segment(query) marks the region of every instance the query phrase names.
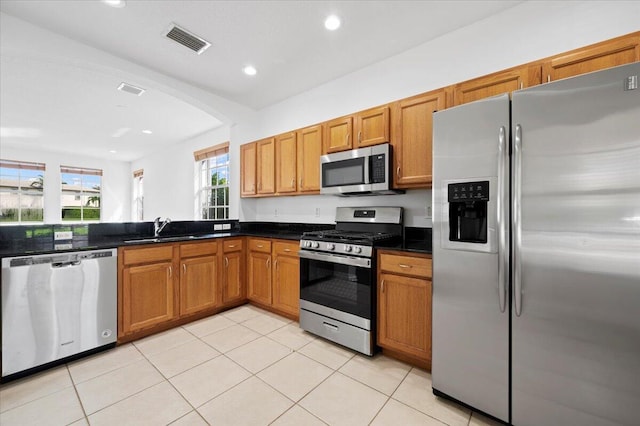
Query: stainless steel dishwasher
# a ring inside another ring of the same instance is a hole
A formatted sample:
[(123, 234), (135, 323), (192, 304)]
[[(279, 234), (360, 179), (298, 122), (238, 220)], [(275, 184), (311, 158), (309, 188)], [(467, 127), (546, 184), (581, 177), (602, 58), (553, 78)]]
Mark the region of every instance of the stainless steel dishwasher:
[(2, 259), (1, 303), (2, 315), (2, 379), (60, 360), (107, 346), (114, 346), (117, 336), (117, 249), (98, 250), (15, 257)]

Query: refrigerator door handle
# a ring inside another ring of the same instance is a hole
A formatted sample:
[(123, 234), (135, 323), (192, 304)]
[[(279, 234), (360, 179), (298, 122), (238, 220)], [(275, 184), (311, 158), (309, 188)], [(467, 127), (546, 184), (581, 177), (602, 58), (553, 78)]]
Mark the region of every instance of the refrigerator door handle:
[(521, 245), (521, 197), (522, 175), (522, 130), (520, 125), (516, 125), (515, 130), (514, 157), (514, 179), (513, 202), (513, 253), (514, 265), (513, 274), (515, 309), (515, 314), (519, 317), (522, 311), (522, 290), (521, 267), (520, 255)]
[(506, 142), (506, 130), (504, 126), (499, 128), (498, 147), (499, 158), (498, 161), (498, 185), (497, 208), (498, 247), (498, 285), (499, 305), (500, 311), (504, 313), (506, 308), (506, 283), (508, 279), (506, 272), (507, 268), (508, 254), (506, 251), (506, 222), (505, 218), (507, 209), (507, 203), (505, 203), (506, 193), (505, 185), (506, 175), (508, 168), (508, 148)]

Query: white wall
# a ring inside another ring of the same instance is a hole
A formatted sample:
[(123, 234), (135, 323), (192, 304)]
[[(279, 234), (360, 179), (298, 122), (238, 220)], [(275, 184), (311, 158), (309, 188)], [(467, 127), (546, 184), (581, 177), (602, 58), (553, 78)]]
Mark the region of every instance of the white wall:
[(131, 166), (129, 162), (115, 161), (81, 156), (70, 154), (37, 150), (15, 149), (2, 146), (0, 156), (4, 159), (20, 161), (28, 161), (45, 163), (46, 167), (44, 175), (44, 222), (48, 224), (61, 223), (61, 180), (60, 165), (101, 169), (103, 170), (102, 182), (101, 211), (101, 222), (115, 222), (130, 221), (131, 215)]
[[(541, 1), (527, 1), (500, 14), (471, 25), (301, 94), (258, 112), (256, 120), (240, 123), (232, 129), (232, 143), (237, 145), (327, 120), (395, 100), (431, 90), (639, 30), (640, 26), (640, 1), (565, 1), (561, 2)], [(241, 203), (239, 219), (246, 220), (325, 223), (333, 221), (335, 207), (346, 205), (397, 205), (405, 207), (405, 224), (409, 226), (432, 226), (424, 211), (431, 207), (431, 190), (414, 191), (402, 196), (389, 196), (346, 198), (319, 196), (284, 197), (255, 199), (232, 199), (232, 203)], [(231, 161), (239, 161), (239, 151), (235, 155)], [(315, 207), (320, 207), (320, 216), (315, 215)]]
[[(193, 152), (203, 148), (209, 147), (230, 140), (229, 126), (223, 126), (146, 157), (132, 162), (128, 172), (131, 176), (132, 170), (144, 169), (144, 220), (149, 221), (157, 217), (168, 217), (172, 220), (193, 220), (196, 216), (196, 207), (195, 198), (196, 190), (195, 181), (197, 170)], [(232, 218), (238, 218), (238, 202), (229, 210)], [(239, 185), (230, 185), (230, 197), (238, 197), (236, 193), (239, 189)], [(239, 167), (239, 161), (231, 163), (231, 175), (238, 174), (234, 169)], [(133, 181), (130, 181), (130, 191), (133, 191)]]

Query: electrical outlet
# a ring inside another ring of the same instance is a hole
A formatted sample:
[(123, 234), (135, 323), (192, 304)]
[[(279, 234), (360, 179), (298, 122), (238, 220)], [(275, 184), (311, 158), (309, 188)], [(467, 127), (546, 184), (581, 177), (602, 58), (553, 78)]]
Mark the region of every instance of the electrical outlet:
[(278, 217), (278, 210), (276, 207), (274, 214), (275, 217)]
[(433, 207), (429, 206), (427, 208), (427, 217), (432, 217), (432, 208)]
[(223, 224), (222, 225), (222, 229), (225, 230), (230, 230), (231, 228), (231, 224), (227, 223)]
[(224, 228), (223, 229), (223, 224), (214, 224), (214, 230), (223, 230)]
[(319, 217), (320, 215), (320, 208), (318, 207), (316, 207), (315, 212), (315, 217)]
[(69, 240), (73, 238), (73, 232), (71, 231), (56, 231), (58, 232), (54, 232), (54, 239), (55, 241), (62, 240)]

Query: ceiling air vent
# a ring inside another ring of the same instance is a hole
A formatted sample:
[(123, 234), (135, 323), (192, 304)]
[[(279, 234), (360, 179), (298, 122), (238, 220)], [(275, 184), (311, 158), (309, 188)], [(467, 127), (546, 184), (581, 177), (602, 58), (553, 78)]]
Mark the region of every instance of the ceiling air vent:
[(118, 90), (136, 95), (137, 96), (138, 96), (142, 95), (145, 91), (146, 90), (141, 88), (122, 82), (118, 88)]
[(184, 29), (179, 27), (175, 24), (172, 23), (167, 32), (165, 37), (167, 37), (199, 54), (203, 53), (211, 44), (205, 40)]

